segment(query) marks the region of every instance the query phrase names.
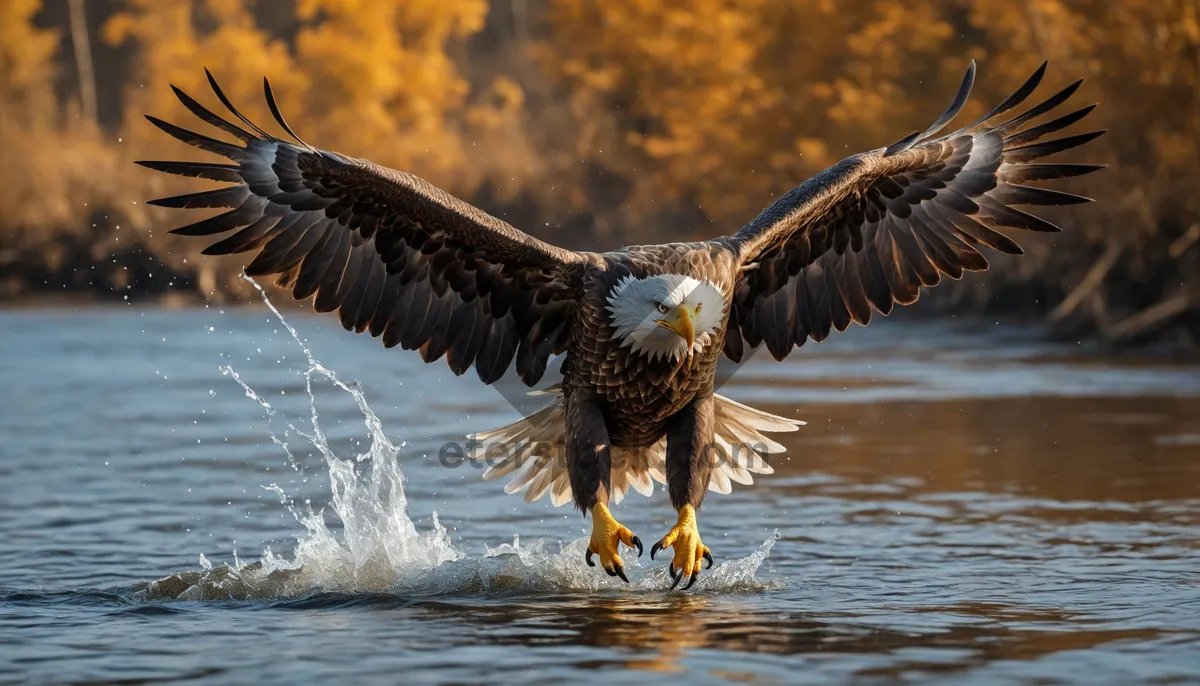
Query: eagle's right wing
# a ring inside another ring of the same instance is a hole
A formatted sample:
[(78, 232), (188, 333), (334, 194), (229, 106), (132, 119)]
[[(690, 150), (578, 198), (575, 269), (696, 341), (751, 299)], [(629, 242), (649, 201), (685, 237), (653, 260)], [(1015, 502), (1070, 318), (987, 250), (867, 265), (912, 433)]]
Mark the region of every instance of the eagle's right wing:
[(205, 236), (232, 233), (205, 248), (204, 254), (256, 253), (246, 269), (248, 275), (273, 275), (299, 299), (315, 296), (316, 311), (338, 311), (344, 328), (382, 337), (385, 345), (419, 350), (427, 363), (445, 355), (452, 370), (460, 375), (473, 365), (482, 381), (489, 384), (502, 377), (516, 356), (518, 376), (531, 386), (541, 378), (549, 356), (566, 349), (588, 255), (561, 249), (536, 239), (437, 188), (419, 177), (312, 147), (295, 136), (281, 116), (268, 84), (264, 81), (267, 100), (280, 126), (297, 140), (297, 145), (275, 138), (238, 113), (209, 74), (209, 81), (219, 99), (250, 131), (219, 117), (176, 88), (176, 96), (200, 119), (242, 141), (240, 146), (204, 136), (148, 116), (154, 125), (183, 142), (230, 159), (234, 164), (144, 161), (140, 165), (167, 173), (235, 184), (220, 189), (155, 200), (149, 204), (178, 208), (226, 208), (230, 210), (172, 231), (180, 235)]
[(1027, 183), (1077, 176), (1100, 169), (1102, 165), (1039, 163), (1035, 160), (1084, 144), (1104, 132), (1100, 131), (1044, 141), (1040, 140), (1080, 120), (1095, 107), (1087, 106), (1031, 128), (1025, 126), (1065, 102), (1082, 82), (1076, 82), (1020, 115), (992, 127), (987, 122), (1021, 104), (1035, 89), (1045, 72), (1045, 63), (1011, 96), (978, 121), (948, 135), (936, 136), (964, 105), (975, 77), (973, 61), (956, 98), (944, 114), (926, 132), (913, 134), (887, 148), (852, 156), (788, 192), (732, 237), (718, 239), (738, 251), (744, 270), (735, 287), (724, 354), (738, 362), (747, 346), (765, 345), (778, 360), (810, 338), (820, 342), (833, 330), (842, 331), (852, 322), (869, 323), (873, 310), (888, 315), (894, 304), (915, 302), (922, 287), (935, 287), (944, 275), (957, 279), (966, 271), (980, 271), (989, 267), (980, 246), (1016, 255), (1023, 251), (1001, 230), (1059, 231), (1057, 226), (1014, 206), (1074, 204), (1089, 198), (1032, 186)]

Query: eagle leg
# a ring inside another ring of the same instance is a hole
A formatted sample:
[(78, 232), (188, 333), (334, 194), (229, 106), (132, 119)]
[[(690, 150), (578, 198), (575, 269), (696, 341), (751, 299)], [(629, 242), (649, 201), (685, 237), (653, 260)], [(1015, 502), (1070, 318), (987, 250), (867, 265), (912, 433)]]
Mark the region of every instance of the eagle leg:
[(593, 524), (585, 561), (590, 566), (596, 566), (591, 557), (598, 554), (601, 566), (609, 576), (616, 576), (628, 583), (622, 560), (618, 552), (620, 542), (637, 549), (639, 557), (643, 550), (641, 540), (628, 529), (615, 520), (607, 506), (611, 484), (611, 450), (608, 433), (601, 410), (595, 402), (578, 396), (568, 399), (566, 414), (567, 437), (566, 452), (568, 474), (577, 507), (583, 512), (590, 512)]
[(713, 558), (710, 550), (701, 540), (697, 526), (695, 509), (690, 505), (685, 505), (678, 511), (678, 521), (661, 540), (651, 548), (651, 560), (660, 549), (673, 548), (674, 552), (673, 558), (668, 570), (673, 582), (669, 590), (674, 589), (685, 576), (690, 578), (682, 590), (688, 590), (699, 577), (702, 561), (707, 561), (707, 569), (713, 566)]
[(623, 561), (618, 552), (618, 544), (622, 543), (631, 548), (636, 548), (640, 557), (643, 551), (641, 540), (613, 517), (605, 504), (597, 502), (591, 509), (593, 524), (592, 533), (585, 556), (585, 560), (589, 566), (596, 566), (591, 557), (597, 554), (600, 558), (600, 566), (611, 576), (616, 576), (629, 583), (623, 567)]
[(673, 580), (670, 590), (675, 588), (685, 576), (690, 578), (682, 590), (688, 590), (698, 580), (702, 561), (707, 561), (708, 569), (713, 566), (712, 552), (703, 544), (698, 531), (696, 513), (707, 489), (713, 467), (713, 450), (717, 448), (715, 441), (715, 396), (710, 393), (697, 398), (669, 419), (667, 427), (666, 479), (671, 500), (678, 513), (677, 523), (651, 550), (651, 560), (659, 550), (671, 547), (675, 552), (668, 570)]

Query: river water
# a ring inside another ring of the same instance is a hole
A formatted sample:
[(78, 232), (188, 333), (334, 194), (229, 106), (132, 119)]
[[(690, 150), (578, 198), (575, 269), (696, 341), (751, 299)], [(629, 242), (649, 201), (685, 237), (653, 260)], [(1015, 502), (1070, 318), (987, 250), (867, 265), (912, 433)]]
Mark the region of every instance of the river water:
[[(516, 418), (525, 397), (481, 387), (473, 372), (462, 378), (310, 314), (287, 314), (304, 346), (261, 304), (237, 309), (61, 308), (0, 312), (0, 682), (415, 683), (431, 682), (640, 683), (669, 677), (704, 682), (828, 683), (1200, 683), (1200, 366), (1137, 358), (1110, 359), (1075, 346), (1041, 343), (1028, 332), (977, 322), (887, 320), (802, 349), (783, 365), (757, 358), (734, 374), (721, 393), (809, 424), (780, 438), (789, 450), (768, 477), (705, 501), (699, 526), (718, 563), (691, 591), (668, 593), (664, 565), (626, 555), (630, 587), (582, 564), (587, 522), (577, 512), (507, 495), (476, 466), (441, 458), (445, 444)], [(631, 495), (614, 512), (648, 543), (675, 521), (664, 492)]]

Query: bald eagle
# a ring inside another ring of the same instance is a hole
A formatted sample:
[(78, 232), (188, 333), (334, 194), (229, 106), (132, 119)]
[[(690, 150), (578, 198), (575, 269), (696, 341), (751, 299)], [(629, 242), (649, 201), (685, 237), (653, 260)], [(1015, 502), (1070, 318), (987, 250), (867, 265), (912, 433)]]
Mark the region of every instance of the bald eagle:
[(195, 116), (241, 142), (224, 142), (148, 116), (153, 125), (185, 143), (226, 158), (232, 163), (145, 161), (137, 163), (160, 172), (233, 184), (222, 188), (151, 201), (170, 208), (225, 208), (229, 210), (172, 231), (185, 236), (221, 236), (203, 254), (255, 253), (245, 270), (248, 275), (273, 275), (299, 299), (313, 298), (316, 311), (337, 313), (344, 328), (382, 338), (384, 346), (418, 350), (426, 363), (444, 357), (456, 375), (474, 367), (483, 384), (493, 384), (511, 368), (526, 385), (537, 385), (551, 356), (562, 354), (562, 382), (546, 390), (550, 405), (510, 425), (475, 435), (477, 442), (501, 446), (484, 478), (512, 475), (507, 492), (523, 491), (529, 502), (548, 493), (556, 506), (570, 500), (593, 521), (585, 561), (627, 581), (618, 544), (642, 550), (641, 540), (615, 519), (607, 506), (631, 489), (649, 495), (655, 481), (664, 483), (679, 519), (650, 552), (672, 547), (672, 589), (686, 576), (689, 588), (713, 557), (699, 535), (695, 514), (708, 490), (724, 493), (772, 470), (767, 457), (784, 449), (765, 433), (793, 431), (803, 422), (755, 410), (715, 394), (715, 371), (721, 355), (736, 362), (761, 345), (778, 361), (800, 346), (915, 301), (921, 289), (989, 267), (981, 247), (1016, 255), (1022, 250), (1003, 230), (1060, 231), (1055, 225), (1015, 206), (1075, 204), (1089, 198), (1027, 184), (1088, 174), (1103, 165), (1037, 162), (1045, 157), (1087, 143), (1103, 131), (1042, 140), (1088, 115), (1094, 105), (1030, 126), (1066, 101), (1081, 85), (1077, 81), (1019, 115), (992, 123), (1030, 97), (1046, 72), (1044, 63), (1016, 92), (978, 120), (949, 134), (940, 133), (965, 105), (976, 73), (972, 62), (953, 102), (930, 127), (888, 146), (849, 157), (787, 192), (736, 233), (706, 241), (632, 246), (606, 253), (574, 252), (543, 242), (447, 193), (415, 175), (312, 147), (288, 127), (264, 78), (265, 101), (291, 143), (268, 133), (238, 112), (209, 73), (212, 90), (241, 126), (216, 115), (176, 87), (175, 94)]

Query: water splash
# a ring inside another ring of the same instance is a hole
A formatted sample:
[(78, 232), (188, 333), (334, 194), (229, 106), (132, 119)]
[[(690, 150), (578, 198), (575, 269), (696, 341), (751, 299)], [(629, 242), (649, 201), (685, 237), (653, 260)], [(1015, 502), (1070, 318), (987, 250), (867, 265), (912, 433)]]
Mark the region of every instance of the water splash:
[[(317, 592), (386, 593), (407, 596), (558, 592), (576, 590), (625, 589), (661, 591), (671, 582), (663, 565), (642, 567), (637, 559), (628, 560), (627, 571), (633, 583), (628, 586), (581, 564), (587, 539), (581, 538), (564, 545), (540, 541), (522, 546), (519, 539), (486, 550), (483, 556), (470, 556), (456, 548), (434, 512), (431, 531), (419, 532), (409, 516), (402, 472), (397, 461), (402, 447), (390, 442), (377, 415), (371, 410), (359, 384), (342, 382), (334, 372), (319, 362), (258, 283), (243, 275), (261, 294), (265, 303), (304, 354), (307, 364), (304, 375), (309, 404), (309, 429), (305, 432), (289, 422), (283, 439), (270, 427), (269, 438), (283, 450), (292, 468), (300, 469), (286, 437), (294, 434), (303, 438), (324, 457), (329, 476), (332, 514), (342, 522), (340, 537), (327, 527), (324, 510), (314, 511), (307, 504), (301, 509), (277, 483), (263, 487), (275, 493), (304, 529), (290, 558), (266, 549), (257, 562), (214, 565), (201, 554), (199, 570), (178, 573), (137, 587), (136, 592), (147, 599), (204, 600), (291, 597)], [(335, 455), (322, 428), (313, 388), (314, 377), (326, 380), (352, 397), (361, 413), (367, 434), (367, 450), (347, 460)], [(758, 591), (766, 587), (754, 577), (774, 543), (774, 536), (748, 557), (722, 563), (701, 578), (691, 592), (708, 590), (730, 592)], [(277, 411), (227, 364), (220, 371), (240, 386), (248, 398), (260, 404), (272, 424)]]

